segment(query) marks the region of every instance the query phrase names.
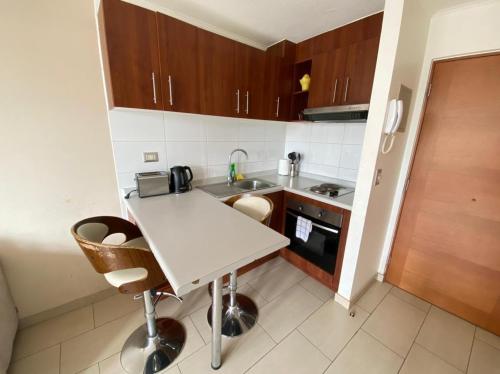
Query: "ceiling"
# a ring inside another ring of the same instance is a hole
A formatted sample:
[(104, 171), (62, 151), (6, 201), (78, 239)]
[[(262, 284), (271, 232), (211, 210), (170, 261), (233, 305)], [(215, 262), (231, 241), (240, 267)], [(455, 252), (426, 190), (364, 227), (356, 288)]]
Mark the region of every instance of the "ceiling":
[(146, 1), (159, 11), (172, 15), (213, 31), (217, 30), (227, 36), (235, 38), (261, 48), (265, 48), (284, 39), (297, 42), (338, 27), (382, 10), (384, 6), (384, 0), (245, 0), (145, 0), (141, 1), (127, 0), (131, 2), (141, 2)]

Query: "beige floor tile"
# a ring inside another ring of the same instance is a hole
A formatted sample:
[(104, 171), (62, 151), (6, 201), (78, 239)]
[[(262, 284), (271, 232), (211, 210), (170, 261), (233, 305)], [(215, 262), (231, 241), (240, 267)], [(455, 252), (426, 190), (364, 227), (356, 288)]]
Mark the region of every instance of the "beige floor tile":
[(390, 291), (391, 294), (397, 297), (406, 302), (407, 302), (421, 310), (427, 313), (429, 310), (431, 306), (431, 304), (405, 291), (397, 287), (392, 287)]
[(94, 325), (92, 307), (88, 306), (62, 315), (27, 328), (20, 330), (17, 334), (14, 347), (13, 358), (14, 361), (32, 354), (88, 331), (93, 329)]
[(90, 367), (79, 372), (76, 374), (100, 374), (99, 368), (98, 364), (97, 364)]
[(278, 265), (270, 270), (270, 271), (263, 274), (257, 278), (249, 281), (250, 285), (257, 290), (258, 293), (262, 295), (266, 300), (271, 301), (277, 298), (281, 294), (288, 289), (303, 280), (307, 276), (302, 271), (287, 262), (283, 262)]
[(327, 358), (303, 336), (299, 332), (295, 331), (289, 335), (254, 366), (247, 372), (251, 374), (285, 373), (290, 374), (306, 374), (323, 373), (330, 364), (332, 362)]
[(363, 329), (402, 357), (406, 357), (421, 326), (425, 318), (426, 313), (390, 294), (389, 293), (371, 315), (365, 323), (362, 328)]
[(273, 301), (263, 307), (260, 314), (258, 322), (270, 335), (276, 342), (279, 342), (294, 329), (300, 325), (311, 314), (322, 305), (321, 300), (311, 294), (300, 286), (296, 285), (286, 291), (280, 296)]
[(277, 266), (287, 261), (282, 258), (283, 257), (278, 256), (269, 261), (266, 262), (248, 272), (238, 276), (238, 283), (241, 285), (248, 283), (249, 281), (257, 278), (270, 271)]
[(44, 374), (59, 374), (60, 345), (56, 345), (52, 347), (44, 350), (12, 363), (8, 371), (8, 374), (33, 374), (37, 373)]
[(417, 344), (414, 344), (411, 349), (406, 359), (400, 372), (400, 374), (419, 374), (423, 373), (428, 374), (463, 374), (459, 370)]
[(468, 374), (500, 374), (500, 350), (478, 339), (474, 339), (474, 342), (470, 359), (468, 370)]
[(120, 352), (125, 341), (136, 328), (144, 323), (144, 317), (141, 311), (136, 311), (129, 315), (122, 317), (67, 341), (62, 344), (61, 349), (61, 374), (72, 374), (91, 366), (118, 352)]
[(93, 303), (95, 327), (98, 327), (108, 322), (126, 315), (143, 307), (143, 300), (134, 300), (133, 295), (116, 293), (117, 294), (94, 304)]
[(202, 308), (208, 308), (211, 302), (211, 297), (208, 291), (208, 286), (203, 286), (182, 297), (184, 302), (180, 302), (173, 297), (169, 297), (159, 302), (156, 307), (157, 316), (168, 317), (177, 319), (181, 319), (189, 315)]
[[(190, 316), (196, 328), (200, 334), (206, 344), (208, 344), (211, 340), (211, 328), (207, 321), (207, 317), (208, 305), (206, 308), (202, 308), (198, 310), (192, 314)], [(250, 285), (246, 284), (238, 287), (238, 293), (241, 293), (251, 298), (256, 304), (259, 310), (268, 302), (260, 296)]]
[(211, 343), (205, 346), (182, 362), (179, 363), (179, 367), (182, 374), (204, 374), (213, 372), (219, 374), (236, 374), (243, 373), (269, 351), (273, 348), (275, 344), (272, 340), (260, 326), (256, 325), (248, 333), (236, 338), (229, 338), (223, 337), (222, 344), (222, 366), (217, 370), (212, 370), (210, 366), (211, 358)]
[(476, 327), (475, 337), (495, 347), (495, 348), (500, 349), (500, 336), (498, 336), (479, 327)]
[(300, 283), (300, 285), (324, 302), (333, 299), (335, 295), (335, 292), (309, 276), (305, 277)]
[(388, 374), (397, 373), (403, 361), (403, 359), (361, 329), (357, 333), (324, 374)]
[(303, 335), (317, 347), (328, 357), (333, 360), (370, 315), (361, 308), (352, 308), (355, 313), (354, 317), (349, 317), (349, 311), (335, 301), (331, 300), (326, 303), (309, 317), (298, 329)]
[(438, 308), (433, 306), (430, 311), (418, 336), (415, 341), (431, 352), (436, 354), (444, 360), (462, 371), (466, 370), (474, 336), (475, 327), (472, 324)]
[[(120, 361), (120, 353), (118, 353), (99, 363), (100, 373), (98, 374), (128, 374), (122, 367)], [(177, 366), (178, 365), (174, 365), (169, 367), (160, 373), (162, 374), (181, 374)]]
[(369, 313), (372, 313), (377, 306), (387, 294), (391, 290), (392, 286), (388, 283), (375, 281), (359, 300), (355, 303)]

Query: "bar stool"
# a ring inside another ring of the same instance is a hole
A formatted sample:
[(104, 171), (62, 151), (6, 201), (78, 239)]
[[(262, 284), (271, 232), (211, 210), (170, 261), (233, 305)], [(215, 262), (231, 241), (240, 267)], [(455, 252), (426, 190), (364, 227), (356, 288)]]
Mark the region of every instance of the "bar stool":
[[(142, 373), (147, 374), (156, 373), (164, 369), (178, 357), (184, 346), (186, 339), (186, 332), (182, 324), (171, 318), (155, 318), (155, 305), (159, 300), (161, 296), (172, 296), (181, 301), (178, 297), (170, 293), (157, 291), (158, 288), (169, 284), (149, 248), (138, 227), (126, 220), (116, 217), (102, 216), (89, 218), (76, 223), (71, 229), (71, 233), (86, 256), (96, 271), (104, 276), (108, 282), (122, 293), (136, 295), (142, 293), (146, 322), (135, 330), (126, 341), (121, 352), (121, 364), (128, 373)], [(121, 244), (106, 243), (118, 235), (123, 237)]]
[[(242, 294), (237, 294), (237, 271), (229, 273), (229, 283), (226, 289), (230, 292), (223, 296), (222, 325), (222, 334), (231, 337), (238, 336), (249, 330), (255, 325), (258, 315), (258, 310), (256, 304), (248, 297)], [(237, 195), (225, 201), (226, 204), (258, 221), (267, 226), (269, 226), (274, 206), (272, 200), (265, 196)], [(211, 325), (212, 321), (212, 307), (210, 307), (207, 314), (208, 323)], [(211, 291), (209, 286), (209, 293)]]

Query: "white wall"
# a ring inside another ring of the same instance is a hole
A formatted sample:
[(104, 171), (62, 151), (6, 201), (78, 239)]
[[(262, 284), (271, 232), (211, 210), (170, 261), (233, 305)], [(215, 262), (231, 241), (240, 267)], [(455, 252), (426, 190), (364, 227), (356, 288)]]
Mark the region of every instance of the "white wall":
[(119, 214), (119, 208), (101, 75), (96, 40), (93, 6), (91, 1), (44, 0), (38, 1), (17, 0), (3, 2), (0, 17), (0, 83), (0, 158), (2, 206), (0, 210), (0, 257), (21, 318), (29, 316), (96, 292), (110, 286), (95, 272), (70, 235), (69, 228), (79, 219), (100, 214)]
[[(344, 259), (344, 265), (338, 291), (340, 295), (349, 300), (357, 297), (362, 290), (373, 280), (377, 273), (390, 214), (395, 187), (399, 176), (399, 167), (408, 131), (398, 134), (393, 150), (387, 155), (381, 155), (380, 150), (386, 108), (388, 100), (397, 97), (401, 83), (412, 89), (416, 88), (424, 54), (430, 16), (416, 1), (400, 0), (386, 2), (386, 6), (374, 84), (371, 100), (371, 110), (369, 115), (361, 162)], [(373, 186), (374, 174), (377, 169), (382, 169), (382, 180), (378, 186)], [(406, 104), (405, 109), (411, 113), (413, 109), (414, 96), (412, 102)]]
[(291, 123), (287, 124), (285, 151), (285, 157), (290, 152), (295, 151), (301, 153), (303, 158), (301, 164), (301, 171), (330, 177), (343, 179), (351, 181), (356, 181), (357, 177), (366, 125), (366, 123), (302, 123)]
[(426, 47), (423, 63), (417, 89), (415, 93), (416, 99), (415, 109), (409, 120), (408, 138), (404, 145), (404, 152), (400, 166), (401, 171), (395, 192), (394, 201), (383, 247), (383, 253), (378, 270), (381, 274), (385, 273), (387, 263), (396, 229), (398, 216), (404, 194), (404, 186), (409, 170), (420, 124), (420, 119), (423, 106), (432, 63), (435, 60), (466, 55), (500, 50), (500, 23), (497, 18), (500, 13), (500, 0), (492, 1), (477, 1), (454, 8), (442, 10), (432, 17)]
[[(121, 109), (114, 109), (109, 112), (112, 139), (117, 173), (120, 187), (134, 186), (134, 173), (141, 171), (165, 170), (176, 165), (188, 165), (193, 169), (194, 180), (227, 175), (229, 153), (236, 148), (244, 148), (248, 153), (248, 160), (241, 156), (238, 170), (244, 173), (277, 169), (277, 159), (283, 158), (285, 143), (286, 123), (282, 122), (240, 119), (169, 112)], [(143, 152), (159, 152), (159, 162), (143, 163)], [(235, 155), (234, 160), (239, 161)]]

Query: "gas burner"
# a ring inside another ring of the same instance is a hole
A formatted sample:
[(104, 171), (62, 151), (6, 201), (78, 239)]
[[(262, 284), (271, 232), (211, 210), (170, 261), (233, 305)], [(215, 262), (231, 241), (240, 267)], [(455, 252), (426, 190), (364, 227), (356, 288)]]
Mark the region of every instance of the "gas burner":
[(352, 188), (330, 183), (325, 183), (308, 188), (308, 190), (314, 193), (323, 195), (331, 198), (335, 198), (349, 193), (354, 192), (354, 189)]

